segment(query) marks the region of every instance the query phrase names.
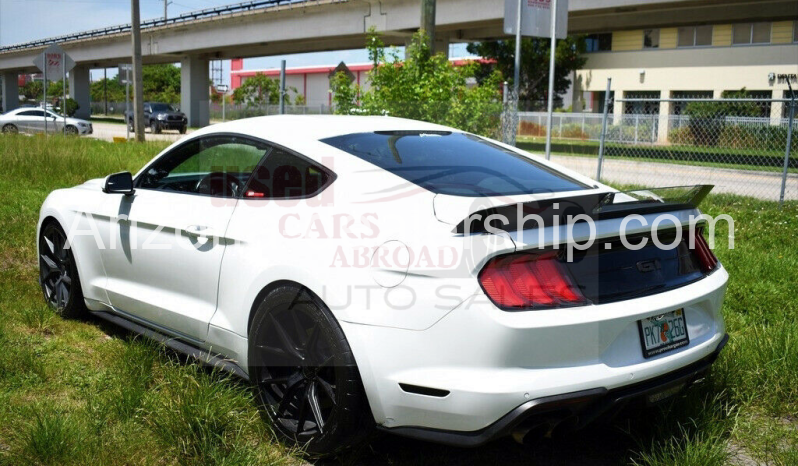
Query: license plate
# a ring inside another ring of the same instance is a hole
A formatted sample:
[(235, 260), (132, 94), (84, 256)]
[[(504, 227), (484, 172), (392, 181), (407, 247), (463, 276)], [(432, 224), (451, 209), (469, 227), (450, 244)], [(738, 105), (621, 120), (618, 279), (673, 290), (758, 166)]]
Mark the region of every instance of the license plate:
[(643, 319), (638, 321), (642, 349), (644, 357), (648, 358), (685, 346), (689, 344), (689, 338), (687, 332), (686, 322), (683, 308), (673, 311)]

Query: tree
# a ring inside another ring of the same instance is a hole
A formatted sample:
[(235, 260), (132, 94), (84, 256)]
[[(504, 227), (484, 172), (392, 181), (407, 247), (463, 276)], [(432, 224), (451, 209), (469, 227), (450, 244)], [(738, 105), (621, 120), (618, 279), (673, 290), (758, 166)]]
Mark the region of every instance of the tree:
[(414, 35), (406, 50), (404, 62), (399, 56), (398, 49), (386, 49), (378, 35), (371, 30), (367, 42), (370, 58), (375, 65), (368, 76), (371, 86), (367, 91), (353, 84), (340, 73), (332, 81), (337, 113), (350, 113), (397, 116), (448, 125), (479, 134), (495, 135), (499, 128), (499, 120), (502, 106), (500, 90), (501, 74), (495, 71), (484, 77), (479, 85), (472, 87), (467, 86), (467, 79), (474, 76), (478, 68), (477, 64), (456, 67), (442, 54), (432, 55), (424, 32), (420, 31)]
[(107, 98), (109, 102), (124, 102), (125, 98), (125, 86), (119, 81), (118, 77), (107, 79), (105, 78), (91, 83), (90, 92), (92, 102), (104, 102), (106, 93), (107, 91)]
[[(519, 90), (519, 101), (533, 105), (537, 102), (545, 102), (547, 97), (550, 54), (550, 39), (538, 38), (523, 38), (521, 46), (522, 51)], [(483, 63), (477, 74), (477, 80), (481, 82), (489, 77), (495, 69), (501, 71), (511, 84), (514, 73), (515, 49), (515, 39), (486, 42), (471, 43), (466, 47), (469, 52), (490, 60), (493, 63)], [(570, 76), (573, 71), (581, 69), (587, 60), (583, 55), (585, 48), (585, 41), (583, 36), (570, 37), (557, 41), (555, 53), (555, 69), (554, 92), (557, 99), (566, 92), (571, 84)]]
[(42, 98), (43, 88), (43, 81), (30, 81), (25, 84), (20, 90), (20, 94), (27, 100), (39, 100)]
[[(269, 77), (262, 73), (257, 73), (256, 75), (246, 78), (240, 87), (235, 90), (233, 94), (233, 101), (239, 104), (244, 103), (252, 106), (271, 105), (279, 104), (279, 98), (280, 90), (278, 81)], [(290, 92), (297, 93), (296, 89), (292, 87), (286, 89), (286, 94), (285, 98), (286, 104), (291, 105)]]
[(144, 86), (143, 90), (144, 100), (155, 102), (176, 103), (180, 101), (181, 83), (181, 70), (173, 64), (158, 64), (156, 65), (148, 65), (142, 67), (142, 78)]

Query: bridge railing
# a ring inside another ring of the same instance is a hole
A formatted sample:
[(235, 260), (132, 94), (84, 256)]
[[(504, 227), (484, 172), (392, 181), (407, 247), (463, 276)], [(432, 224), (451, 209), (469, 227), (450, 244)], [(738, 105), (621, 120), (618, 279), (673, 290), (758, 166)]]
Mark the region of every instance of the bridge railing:
[[(251, 0), (251, 1), (193, 11), (165, 19), (161, 18), (142, 21), (140, 25), (141, 30), (188, 22), (200, 19), (228, 15), (287, 4), (306, 3), (314, 0)], [(53, 44), (98, 37), (124, 33), (129, 33), (132, 24), (123, 24), (108, 27), (48, 38), (0, 47), (0, 53), (41, 47)]]

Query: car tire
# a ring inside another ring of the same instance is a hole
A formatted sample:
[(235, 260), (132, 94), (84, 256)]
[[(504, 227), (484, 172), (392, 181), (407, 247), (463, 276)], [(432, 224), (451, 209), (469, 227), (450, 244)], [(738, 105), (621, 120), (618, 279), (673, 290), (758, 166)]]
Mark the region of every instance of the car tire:
[(66, 135), (75, 136), (79, 134), (78, 128), (74, 126), (70, 125), (66, 127), (65, 132)]
[(2, 127), (2, 132), (8, 134), (17, 134), (19, 131), (16, 125), (12, 124), (7, 124)]
[(151, 133), (154, 134), (159, 134), (161, 131), (157, 121), (153, 120), (150, 124)]
[(287, 444), (303, 448), (308, 454), (321, 456), (333, 454), (359, 443), (371, 430), (373, 419), (366, 399), (353, 353), (336, 319), (325, 305), (312, 292), (301, 286), (287, 285), (274, 288), (262, 299), (255, 312), (249, 331), (249, 375), (256, 387), (259, 402), (278, 436)]
[(42, 225), (39, 237), (39, 260), (40, 274), (39, 281), (46, 302), (56, 313), (65, 318), (76, 318), (85, 317), (86, 309), (79, 277), (72, 248), (65, 248), (67, 237), (60, 225), (55, 221), (49, 221)]
[(187, 126), (182, 126), (181, 128), (180, 126), (179, 133), (182, 134), (186, 134), (187, 130)]

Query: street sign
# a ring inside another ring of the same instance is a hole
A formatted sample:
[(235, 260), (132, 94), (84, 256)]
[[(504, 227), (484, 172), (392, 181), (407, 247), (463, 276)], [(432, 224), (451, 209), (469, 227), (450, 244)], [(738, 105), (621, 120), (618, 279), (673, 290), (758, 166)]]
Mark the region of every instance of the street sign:
[(229, 90), (229, 86), (225, 84), (220, 84), (215, 87), (218, 92), (225, 93)]
[(34, 59), (33, 62), (45, 75), (52, 77), (61, 77), (67, 72), (74, 68), (75, 64), (69, 55), (57, 44), (52, 44)]
[(118, 64), (118, 79), (121, 84), (132, 84), (131, 76), (132, 74), (132, 64)]
[[(522, 12), (521, 33), (524, 36), (551, 38), (551, 8), (552, 0), (520, 0)], [(505, 0), (504, 9), (504, 33), (512, 36), (516, 34), (518, 4), (519, 0)], [(565, 39), (567, 35), (568, 0), (558, 0), (556, 15), (557, 19), (556, 34), (556, 39)]]

